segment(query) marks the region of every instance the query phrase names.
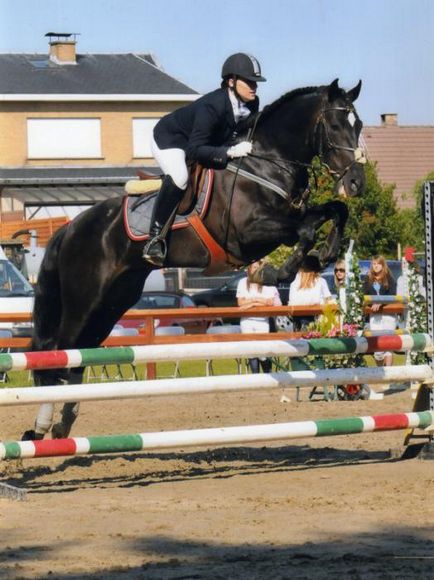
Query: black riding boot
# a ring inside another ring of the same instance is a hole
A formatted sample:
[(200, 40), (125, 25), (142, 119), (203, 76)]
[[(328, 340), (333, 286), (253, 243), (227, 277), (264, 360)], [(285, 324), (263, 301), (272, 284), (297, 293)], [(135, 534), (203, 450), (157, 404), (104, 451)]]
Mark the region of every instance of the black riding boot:
[(177, 187), (170, 176), (165, 175), (162, 186), (156, 198), (153, 209), (149, 234), (150, 238), (146, 244), (143, 251), (143, 258), (149, 262), (159, 267), (163, 266), (167, 251), (165, 239), (167, 232), (170, 228), (171, 224), (167, 223), (175, 218), (174, 211), (176, 207), (181, 201), (185, 191)]

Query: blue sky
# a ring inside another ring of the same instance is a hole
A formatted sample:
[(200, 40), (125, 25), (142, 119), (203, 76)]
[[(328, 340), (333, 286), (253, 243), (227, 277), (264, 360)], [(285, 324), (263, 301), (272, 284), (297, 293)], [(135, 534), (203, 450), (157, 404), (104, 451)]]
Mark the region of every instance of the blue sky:
[(251, 52), (258, 58), (268, 82), (260, 87), (261, 106), (267, 104), (285, 92), (296, 87), (327, 84), (338, 76), (343, 87), (350, 88), (362, 78), (364, 85), (356, 107), (365, 124), (380, 124), (380, 113), (397, 113), (400, 124), (434, 124), (434, 0), (71, 0), (0, 0), (0, 53), (47, 52), (47, 40), (43, 37), (47, 31), (80, 32), (78, 52), (101, 53), (152, 52), (167, 72), (202, 93), (217, 88), (222, 61), (231, 53), (241, 51)]

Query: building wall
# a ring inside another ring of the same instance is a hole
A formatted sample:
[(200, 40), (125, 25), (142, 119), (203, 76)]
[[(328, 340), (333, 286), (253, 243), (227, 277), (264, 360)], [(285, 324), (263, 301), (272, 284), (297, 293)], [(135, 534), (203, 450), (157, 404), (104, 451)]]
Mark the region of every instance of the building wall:
[[(51, 102), (18, 102), (12, 103), (4, 102), (0, 104), (0, 166), (5, 167), (57, 166), (88, 165), (137, 165), (153, 163), (151, 158), (133, 158), (132, 122), (135, 117), (142, 117), (159, 118), (181, 106), (180, 102), (131, 102), (123, 103), (61, 102), (57, 103)], [(57, 118), (55, 117), (96, 118), (101, 120), (102, 159), (27, 159), (27, 119), (32, 118)]]

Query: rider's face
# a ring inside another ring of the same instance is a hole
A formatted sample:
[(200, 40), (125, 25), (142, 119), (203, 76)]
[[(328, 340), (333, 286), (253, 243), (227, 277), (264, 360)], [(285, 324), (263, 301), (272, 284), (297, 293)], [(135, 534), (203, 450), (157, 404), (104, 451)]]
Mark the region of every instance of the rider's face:
[(232, 88), (235, 88), (240, 98), (245, 102), (250, 102), (254, 100), (256, 96), (257, 87), (257, 83), (254, 81), (250, 81), (239, 78), (237, 78), (235, 82), (231, 78), (228, 85)]

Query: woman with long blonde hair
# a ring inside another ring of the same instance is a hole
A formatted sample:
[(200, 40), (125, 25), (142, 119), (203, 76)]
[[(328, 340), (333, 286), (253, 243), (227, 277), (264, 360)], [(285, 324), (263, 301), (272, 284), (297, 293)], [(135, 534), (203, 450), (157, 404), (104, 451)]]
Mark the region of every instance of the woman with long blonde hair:
[[(304, 259), (303, 263), (298, 272), (295, 279), (290, 286), (288, 305), (292, 306), (303, 305), (321, 305), (326, 303), (332, 299), (331, 294), (325, 279), (320, 276), (321, 268), (317, 254), (313, 252)], [(314, 321), (315, 316), (306, 316), (306, 317), (294, 319), (294, 329), (297, 331)]]
[[(281, 301), (279, 293), (275, 286), (267, 286), (255, 283), (251, 280), (254, 273), (263, 263), (263, 259), (249, 265), (247, 269), (247, 277), (240, 280), (237, 289), (237, 300), (238, 304), (243, 310), (247, 310), (256, 306), (281, 306)], [(268, 333), (270, 329), (269, 319), (265, 317), (250, 316), (248, 317), (243, 317), (240, 324), (242, 333)], [(265, 358), (260, 359), (259, 358), (249, 359), (249, 365), (252, 373), (258, 373), (261, 365), (263, 372), (267, 373), (271, 372), (271, 359)]]
[(345, 260), (340, 259), (335, 262), (334, 268), (334, 273), (332, 285), (333, 287), (330, 288), (331, 293), (339, 296), (339, 291), (345, 287), (346, 281), (346, 267)]

